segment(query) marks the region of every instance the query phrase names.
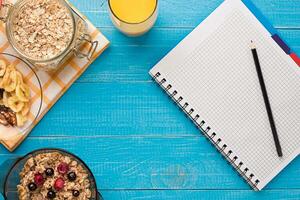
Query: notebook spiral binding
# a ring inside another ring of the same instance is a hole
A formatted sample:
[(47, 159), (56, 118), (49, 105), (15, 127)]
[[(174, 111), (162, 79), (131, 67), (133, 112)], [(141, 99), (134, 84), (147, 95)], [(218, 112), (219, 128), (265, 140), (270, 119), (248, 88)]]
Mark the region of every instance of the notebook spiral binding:
[(250, 170), (246, 167), (242, 161), (238, 161), (238, 156), (234, 155), (234, 153), (226, 144), (222, 144), (222, 139), (218, 137), (216, 133), (211, 131), (211, 127), (206, 125), (205, 120), (200, 119), (200, 115), (192, 108), (188, 108), (189, 104), (188, 102), (184, 102), (183, 97), (179, 95), (177, 90), (174, 90), (171, 92), (173, 86), (167, 82), (166, 78), (161, 77), (161, 73), (159, 72), (153, 74), (150, 73), (152, 77), (165, 91), (177, 104), (194, 123), (202, 132), (203, 134), (215, 147), (224, 157), (228, 162), (230, 164), (234, 167), (239, 174), (254, 190), (258, 190), (257, 185), (259, 184), (260, 180), (256, 178), (254, 174), (249, 172)]

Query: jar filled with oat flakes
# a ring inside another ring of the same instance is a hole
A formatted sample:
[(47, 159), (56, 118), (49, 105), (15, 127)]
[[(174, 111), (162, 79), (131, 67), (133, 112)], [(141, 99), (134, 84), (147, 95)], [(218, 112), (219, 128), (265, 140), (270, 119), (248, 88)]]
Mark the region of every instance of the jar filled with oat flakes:
[[(11, 4), (6, 1), (2, 1), (1, 10), (1, 15), (0, 19), (6, 23), (6, 33), (8, 40), (11, 45), (18, 53), (22, 57), (38, 69), (46, 71), (55, 71), (67, 61), (72, 55), (81, 58), (91, 59), (98, 45), (98, 41), (92, 41), (91, 36), (87, 32), (87, 25), (83, 18), (77, 14), (65, 0), (17, 0), (15, 4)], [(82, 48), (83, 44), (87, 46), (87, 48)]]

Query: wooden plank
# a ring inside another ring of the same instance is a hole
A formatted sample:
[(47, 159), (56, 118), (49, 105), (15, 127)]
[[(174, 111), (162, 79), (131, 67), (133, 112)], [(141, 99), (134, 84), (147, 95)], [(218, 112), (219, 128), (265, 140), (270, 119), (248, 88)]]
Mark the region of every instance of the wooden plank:
[[(10, 154), (1, 147), (0, 152), (1, 159), (0, 164), (6, 158), (18, 155), (22, 155), (32, 150), (45, 147), (54, 147), (63, 148), (72, 152), (84, 159), (96, 176), (97, 182), (102, 189), (189, 189), (222, 190), (220, 189), (250, 190), (249, 186), (236, 173), (213, 147), (203, 137), (108, 137), (75, 137), (49, 137), (29, 138), (15, 151), (15, 155)], [(297, 158), (277, 177), (268, 185), (266, 189), (300, 189), (300, 158)]]
[[(202, 21), (222, 3), (222, 0), (209, 0), (211, 1), (201, 0), (178, 1), (170, 0), (159, 1), (159, 12), (160, 14), (157, 22), (154, 26), (159, 27), (194, 27)], [(282, 28), (292, 27), (293, 28), (300, 28), (300, 5), (298, 1), (282, 0), (272, 1), (274, 0), (253, 0), (253, 2), (258, 8), (275, 27)], [(82, 1), (72, 0), (73, 3), (97, 26), (102, 27), (111, 27), (113, 26), (109, 18), (107, 2), (106, 0), (96, 0)]]

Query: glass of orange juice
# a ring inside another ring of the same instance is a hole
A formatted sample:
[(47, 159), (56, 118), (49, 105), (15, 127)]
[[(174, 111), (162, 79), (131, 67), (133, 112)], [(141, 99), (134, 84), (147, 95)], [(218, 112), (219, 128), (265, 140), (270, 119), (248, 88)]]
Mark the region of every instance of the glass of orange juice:
[(158, 12), (158, 0), (108, 0), (110, 15), (113, 23), (120, 31), (129, 36), (138, 36), (143, 34), (150, 30), (154, 24), (157, 18)]

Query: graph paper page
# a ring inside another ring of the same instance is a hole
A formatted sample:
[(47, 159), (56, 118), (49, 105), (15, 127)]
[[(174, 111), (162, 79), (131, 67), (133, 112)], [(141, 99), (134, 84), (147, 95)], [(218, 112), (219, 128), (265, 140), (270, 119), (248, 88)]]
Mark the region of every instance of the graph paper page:
[[(248, 169), (248, 174), (253, 174), (253, 180), (260, 180), (256, 188), (261, 189), (298, 155), (300, 150), (300, 71), (298, 67), (282, 50), (273, 40), (270, 35), (240, 0), (227, 0), (160, 62), (151, 70), (152, 74), (160, 73), (162, 77), (166, 79), (166, 84), (171, 84), (174, 90), (183, 98), (182, 102), (188, 102), (186, 110), (193, 109), (195, 114), (199, 114), (201, 120), (205, 120), (205, 125), (211, 128), (209, 134), (216, 133), (215, 137), (221, 139), (219, 146), (226, 144), (225, 152), (232, 151), (231, 156), (237, 156), (235, 163), (242, 163), (241, 170)], [(280, 159), (277, 155), (268, 117), (250, 47), (251, 39), (256, 45), (276, 125), (284, 156)]]

